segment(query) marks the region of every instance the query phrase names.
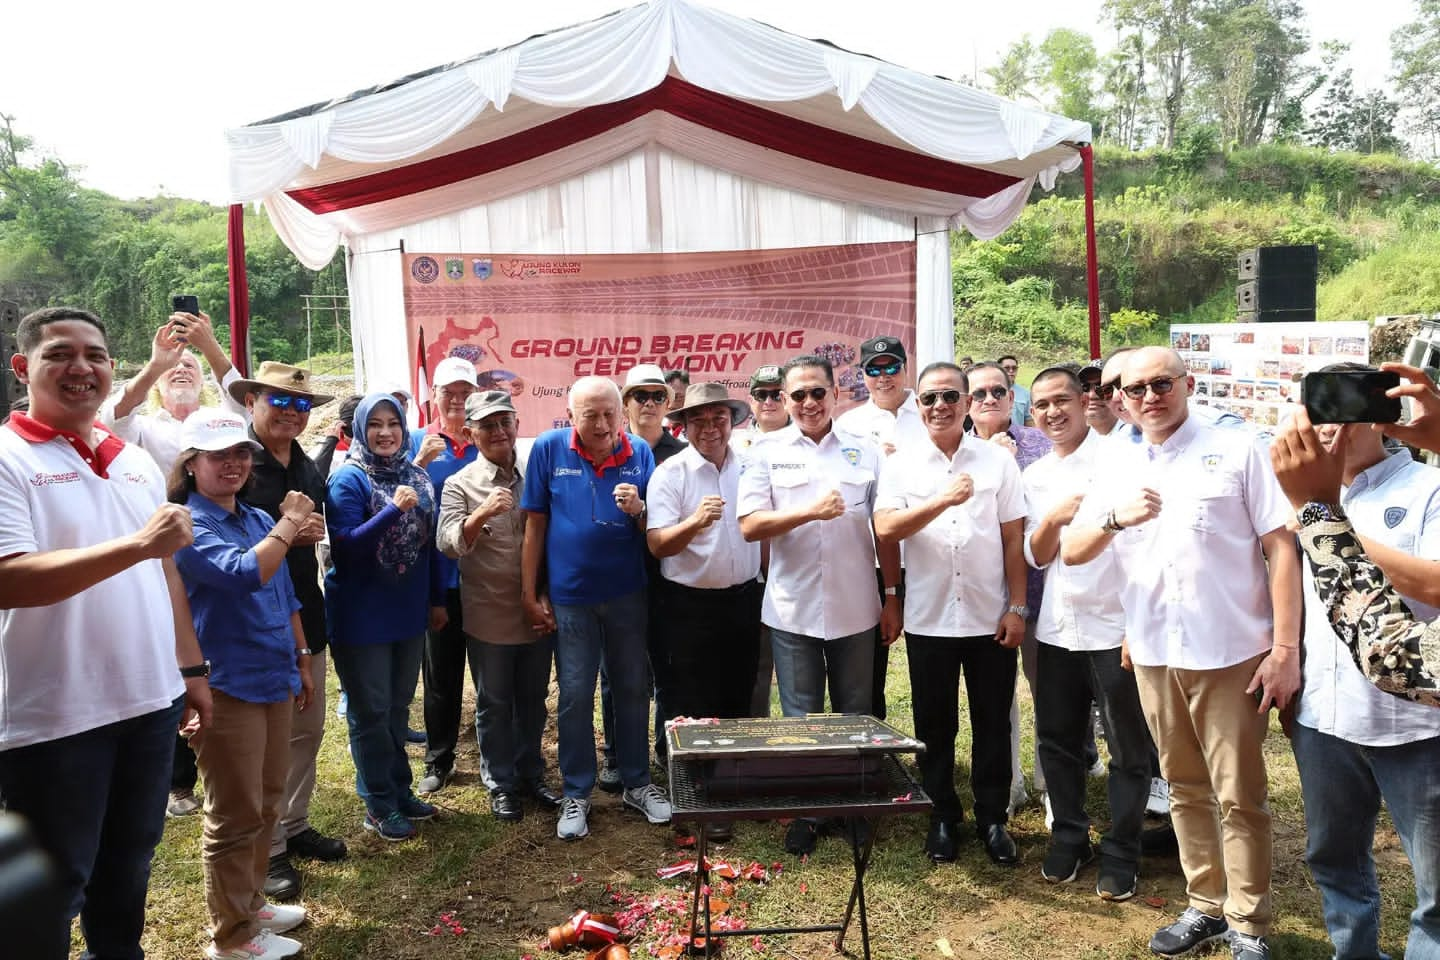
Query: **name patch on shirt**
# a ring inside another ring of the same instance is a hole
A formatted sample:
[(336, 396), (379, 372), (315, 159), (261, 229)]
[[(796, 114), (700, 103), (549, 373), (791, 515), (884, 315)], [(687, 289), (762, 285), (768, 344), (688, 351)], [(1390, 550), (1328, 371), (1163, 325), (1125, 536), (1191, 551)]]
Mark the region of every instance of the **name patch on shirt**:
[(72, 471), (61, 473), (53, 473), (37, 472), (29, 481), (33, 486), (37, 487), (74, 482), (78, 482), (80, 478), (78, 471)]
[(557, 478), (572, 476), (577, 477), (583, 476), (583, 472), (576, 468), (565, 467), (556, 467), (553, 472), (553, 476)]

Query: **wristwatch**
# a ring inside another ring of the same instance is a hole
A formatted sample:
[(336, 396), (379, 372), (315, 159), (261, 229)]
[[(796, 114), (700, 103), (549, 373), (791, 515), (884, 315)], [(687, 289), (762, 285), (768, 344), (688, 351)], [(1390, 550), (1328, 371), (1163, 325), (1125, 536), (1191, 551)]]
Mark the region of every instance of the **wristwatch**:
[(186, 679), (197, 678), (208, 678), (210, 675), (211, 665), (209, 660), (204, 660), (200, 664), (191, 666), (181, 667), (179, 671), (181, 676)]
[(1007, 612), (1018, 615), (1023, 619), (1028, 619), (1030, 611), (1027, 605), (1021, 604), (1012, 604), (1007, 608)]
[(1103, 530), (1110, 533), (1117, 533), (1125, 529), (1118, 521), (1116, 517), (1116, 513), (1113, 508), (1108, 514), (1105, 522), (1102, 526)]
[(895, 597), (898, 599), (904, 599), (905, 595), (905, 589), (903, 583), (883, 588), (883, 592), (886, 597)]
[(1315, 523), (1326, 522), (1342, 522), (1348, 519), (1342, 507), (1338, 504), (1326, 503), (1311, 501), (1303, 505), (1298, 513), (1298, 519), (1302, 527)]

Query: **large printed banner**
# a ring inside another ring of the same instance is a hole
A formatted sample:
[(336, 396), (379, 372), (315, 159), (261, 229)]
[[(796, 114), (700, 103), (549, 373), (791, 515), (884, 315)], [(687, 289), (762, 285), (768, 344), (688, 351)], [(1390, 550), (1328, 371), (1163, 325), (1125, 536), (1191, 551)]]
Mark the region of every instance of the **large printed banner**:
[(805, 353), (822, 354), (834, 364), (843, 409), (864, 401), (867, 394), (857, 364), (859, 342), (881, 334), (899, 339), (913, 358), (915, 341), (915, 246), (907, 242), (782, 249), (674, 254), (543, 256), (503, 254), (408, 253), (403, 256), (406, 321), (418, 396), (440, 359), (458, 355), (475, 363), (484, 389), (503, 388), (512, 392), (525, 436), (568, 424), (567, 389), (579, 377), (599, 374), (623, 384), (627, 370), (642, 362), (689, 371), (692, 382), (720, 381), (739, 399), (747, 396), (750, 376), (757, 367)]

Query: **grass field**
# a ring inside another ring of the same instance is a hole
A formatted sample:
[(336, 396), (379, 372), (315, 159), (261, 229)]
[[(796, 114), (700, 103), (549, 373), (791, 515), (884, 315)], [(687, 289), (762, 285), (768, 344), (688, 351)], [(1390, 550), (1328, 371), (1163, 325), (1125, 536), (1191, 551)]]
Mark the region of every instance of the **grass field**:
[[(411, 958), (518, 958), (538, 954), (546, 929), (580, 909), (614, 910), (612, 897), (634, 895), (640, 904), (662, 904), (631, 950), (638, 957), (659, 949), (664, 905), (677, 903), (684, 880), (658, 880), (655, 870), (690, 856), (671, 828), (651, 826), (597, 790), (589, 839), (567, 844), (554, 839), (554, 815), (530, 810), (521, 824), (499, 824), (488, 813), (488, 796), (478, 782), (473, 726), (464, 731), (457, 778), (436, 798), (444, 814), (410, 843), (387, 844), (362, 830), (343, 724), (333, 716), (334, 676), (312, 820), (325, 833), (345, 837), (352, 854), (338, 865), (297, 862), (306, 880), (304, 901), (311, 919), (296, 932), (310, 960), (407, 960)], [(1105, 960), (1146, 957), (1148, 935), (1184, 908), (1183, 882), (1175, 859), (1145, 861), (1138, 897), (1124, 904), (1105, 904), (1095, 896), (1093, 867), (1072, 884), (1052, 887), (1038, 874), (1047, 839), (1040, 807), (1033, 802), (1010, 823), (1024, 860), (1016, 870), (993, 866), (972, 838), (955, 864), (933, 866), (921, 855), (925, 817), (896, 818), (883, 826), (866, 886), (874, 957), (880, 960), (930, 957)], [(768, 883), (740, 882), (730, 897), (733, 913), (751, 927), (835, 922), (849, 890), (849, 852), (838, 839), (826, 839), (806, 861), (784, 853), (778, 824), (740, 824), (735, 839), (714, 855), (739, 863), (781, 864)], [(1267, 746), (1275, 821), (1273, 954), (1284, 960), (1319, 960), (1330, 956), (1317, 893), (1303, 861), (1304, 827), (1298, 780), (1289, 746), (1276, 727)], [(153, 874), (145, 951), (150, 960), (197, 960), (207, 942), (198, 818), (169, 821)], [(1402, 956), (1413, 892), (1411, 872), (1388, 821), (1383, 821), (1375, 845), (1384, 898), (1382, 948)], [(825, 935), (730, 939), (723, 950), (731, 959), (763, 957), (821, 958), (835, 955)], [(902, 643), (892, 655), (888, 686), (891, 722), (912, 729)], [(968, 806), (968, 731), (962, 721), (960, 791)], [(1105, 821), (1103, 783), (1091, 780), (1090, 808), (1097, 821)], [(1022, 682), (1026, 767), (1034, 755), (1030, 711)], [(553, 738), (546, 740), (552, 785), (556, 782)], [(861, 943), (856, 925), (846, 945), (858, 957)], [(411, 754), (419, 777), (420, 753)]]

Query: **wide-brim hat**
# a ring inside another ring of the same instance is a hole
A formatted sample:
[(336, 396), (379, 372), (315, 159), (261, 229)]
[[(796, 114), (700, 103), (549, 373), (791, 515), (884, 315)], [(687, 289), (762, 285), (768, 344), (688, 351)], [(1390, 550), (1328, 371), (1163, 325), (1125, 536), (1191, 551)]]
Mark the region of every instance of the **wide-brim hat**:
[(665, 390), (667, 397), (667, 404), (674, 399), (674, 389), (667, 383), (664, 371), (656, 364), (637, 364), (628, 371), (624, 385), (621, 391), (622, 402), (628, 402), (629, 395), (636, 390), (641, 389), (656, 388)]
[(689, 385), (686, 389), (683, 406), (673, 411), (669, 415), (672, 420), (684, 420), (691, 413), (703, 407), (722, 404), (730, 409), (732, 416), (732, 425), (740, 423), (751, 414), (747, 403), (730, 397), (728, 390), (723, 384), (716, 382), (703, 382)]
[(316, 407), (336, 399), (333, 395), (317, 393), (311, 389), (312, 376), (309, 371), (292, 365), (273, 361), (264, 361), (253, 378), (237, 380), (229, 385), (228, 390), (232, 398), (243, 405), (248, 394), (268, 390), (275, 390), (294, 395), (308, 397)]

